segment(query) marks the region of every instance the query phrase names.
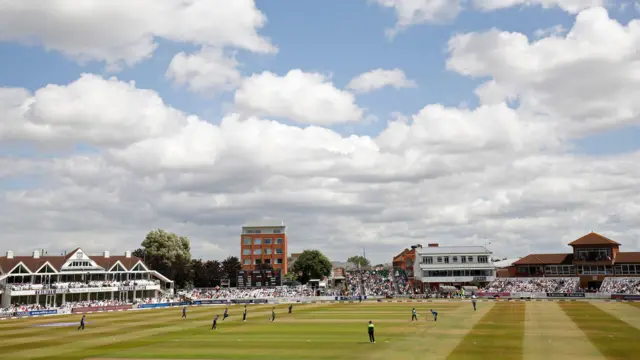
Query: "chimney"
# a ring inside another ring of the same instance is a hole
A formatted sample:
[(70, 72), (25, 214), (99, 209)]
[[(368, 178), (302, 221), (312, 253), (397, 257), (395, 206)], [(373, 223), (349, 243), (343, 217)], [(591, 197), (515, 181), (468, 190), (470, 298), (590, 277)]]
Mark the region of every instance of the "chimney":
[(33, 258), (36, 259), (40, 258), (40, 251), (38, 250), (34, 250), (33, 253)]
[(131, 258), (131, 251), (125, 251), (125, 257), (127, 258)]
[(439, 244), (437, 243), (432, 243), (428, 244), (428, 247), (439, 247)]
[(104, 251), (103, 253), (103, 257), (105, 258), (109, 258), (110, 256), (110, 255), (109, 251)]
[(7, 251), (6, 254), (6, 258), (9, 259), (13, 259), (14, 257), (13, 251)]

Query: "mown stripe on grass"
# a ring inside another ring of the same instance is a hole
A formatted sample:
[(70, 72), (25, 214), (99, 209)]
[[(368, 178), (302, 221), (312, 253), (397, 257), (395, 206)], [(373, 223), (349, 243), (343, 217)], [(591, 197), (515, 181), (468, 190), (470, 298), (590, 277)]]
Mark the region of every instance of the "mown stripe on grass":
[(546, 359), (552, 353), (554, 358), (561, 359), (602, 360), (604, 356), (588, 340), (583, 332), (571, 320), (559, 306), (557, 302), (548, 303), (540, 302), (530, 302), (526, 304), (525, 319), (525, 334), (523, 348), (523, 359), (528, 360)]
[(458, 345), (449, 355), (447, 359), (451, 360), (482, 359), (502, 359), (506, 360), (515, 359), (522, 359), (523, 353), (524, 326), (525, 320), (525, 303), (521, 302), (498, 302), (471, 330)]
[(640, 330), (632, 326), (594, 305), (588, 302), (563, 302), (558, 304), (562, 309), (571, 319), (586, 335), (593, 345), (608, 359), (615, 360), (632, 359), (637, 358), (640, 353)]
[(629, 303), (603, 302), (594, 302), (593, 305), (619, 319), (636, 328), (636, 329), (640, 329), (640, 307), (632, 306), (628, 306)]
[[(75, 341), (73, 336), (64, 338), (55, 346), (38, 347), (34, 349), (11, 353), (12, 358), (29, 359), (59, 359), (63, 358), (69, 360), (82, 359), (88, 357), (95, 357), (107, 354), (114, 351), (119, 351), (137, 347), (151, 345), (161, 341), (158, 335), (165, 336), (180, 336), (181, 333), (198, 328), (207, 328), (210, 324), (210, 314), (204, 314), (198, 317), (194, 316), (190, 318), (197, 321), (183, 321), (170, 319), (158, 316), (157, 322), (163, 326), (158, 327), (142, 326), (134, 331), (128, 328), (116, 335), (112, 334), (113, 328), (109, 328), (109, 333), (115, 336), (101, 336)], [(254, 311), (248, 315), (248, 318), (267, 316), (271, 311), (264, 308), (264, 311)], [(131, 322), (136, 322), (134, 317)], [(34, 345), (39, 344), (35, 340)], [(314, 306), (309, 304), (309, 308)]]

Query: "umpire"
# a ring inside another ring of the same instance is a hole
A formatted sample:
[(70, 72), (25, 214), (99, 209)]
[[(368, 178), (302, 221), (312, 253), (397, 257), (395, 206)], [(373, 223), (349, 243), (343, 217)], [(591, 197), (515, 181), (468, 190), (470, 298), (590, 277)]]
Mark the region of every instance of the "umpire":
[(369, 321), (368, 328), (368, 332), (370, 343), (375, 343), (375, 338), (374, 333), (375, 329), (374, 325), (372, 321)]

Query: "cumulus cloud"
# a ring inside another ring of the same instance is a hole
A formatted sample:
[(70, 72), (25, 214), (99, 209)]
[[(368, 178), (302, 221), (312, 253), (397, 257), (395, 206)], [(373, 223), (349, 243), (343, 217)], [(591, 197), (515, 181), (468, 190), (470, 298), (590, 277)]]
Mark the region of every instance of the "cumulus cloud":
[(413, 25), (428, 23), (437, 23), (446, 22), (455, 19), (462, 10), (462, 0), (373, 0), (380, 6), (394, 9), (397, 18), (397, 22), (394, 28), (390, 28), (386, 30), (387, 37), (394, 37), (399, 32)]
[(239, 88), (235, 93), (235, 105), (244, 112), (254, 115), (265, 116), (284, 117), (299, 123), (328, 125), (348, 122), (361, 121), (364, 111), (356, 105), (354, 95), (346, 91), (337, 89), (325, 75), (318, 73), (308, 73), (298, 69), (294, 69), (282, 76), (267, 71), (259, 74), (255, 74), (243, 80)]
[(229, 46), (254, 52), (267, 53), (278, 51), (269, 41), (256, 32), (266, 24), (266, 18), (256, 7), (254, 0), (235, 0), (231, 2), (223, 0), (140, 0), (136, 1), (118, 0), (107, 1), (95, 0), (83, 0), (81, 5), (75, 0), (42, 1), (36, 0), (22, 0), (17, 2), (3, 2), (0, 11), (0, 41), (15, 41), (43, 46), (47, 50), (58, 51), (79, 61), (103, 61), (113, 70), (123, 65), (132, 66), (151, 56), (158, 45), (155, 38), (161, 38), (172, 41), (220, 47)]
[(180, 52), (173, 57), (166, 74), (167, 78), (172, 79), (176, 85), (187, 85), (190, 91), (201, 93), (215, 93), (219, 91), (227, 91), (232, 90), (241, 82), (241, 75), (238, 69), (239, 64), (233, 56), (224, 53), (223, 49), (219, 48), (203, 48), (194, 53), (188, 54), (184, 52)]
[(379, 68), (359, 75), (355, 77), (348, 83), (347, 88), (359, 93), (365, 93), (380, 89), (388, 86), (396, 88), (410, 88), (418, 86), (414, 81), (407, 78), (405, 72), (397, 68), (389, 70)]
[(488, 11), (502, 9), (517, 6), (540, 6), (544, 8), (549, 8), (558, 7), (570, 13), (576, 13), (589, 8), (603, 6), (606, 4), (606, 0), (473, 0), (473, 3), (476, 8)]
[[(0, 197), (1, 246), (24, 254), (35, 248), (46, 248), (51, 253), (81, 245), (88, 251), (110, 250), (119, 252), (136, 247), (149, 229), (162, 228), (192, 237), (195, 255), (216, 258), (237, 254), (240, 225), (248, 220), (266, 217), (283, 219), (288, 226), (292, 251), (319, 247), (335, 260), (342, 260), (364, 247), (374, 262), (390, 261), (391, 255), (413, 243), (437, 242), (444, 245), (483, 243), (486, 236), (497, 255), (522, 255), (532, 251), (567, 251), (566, 243), (593, 229), (617, 240), (628, 249), (639, 246), (640, 152), (605, 156), (578, 155), (568, 151), (571, 140), (619, 126), (638, 123), (638, 21), (623, 25), (609, 18), (603, 8), (582, 11), (567, 35), (531, 40), (521, 34), (495, 30), (452, 37), (447, 68), (465, 76), (489, 79), (476, 91), (483, 102), (475, 108), (460, 108), (428, 103), (413, 114), (393, 117), (377, 134), (348, 136), (322, 126), (361, 119), (363, 110), (356, 105), (353, 94), (336, 88), (327, 76), (295, 70), (281, 76), (266, 71), (241, 81), (235, 96), (238, 112), (231, 112), (218, 119), (204, 119), (169, 106), (156, 91), (139, 87), (134, 83), (87, 74), (67, 84), (50, 84), (34, 91), (20, 88), (0, 88), (0, 178), (4, 184)], [(209, 79), (206, 72), (192, 75), (190, 63), (199, 56), (215, 56), (204, 51), (184, 54), (183, 83), (190, 87), (195, 78)], [(280, 123), (263, 117), (283, 117), (304, 127)], [(38, 157), (22, 156), (14, 150), (33, 151)], [(78, 150), (72, 153), (58, 151), (61, 146)]]
[(640, 64), (640, 21), (634, 19), (625, 26), (610, 18), (604, 8), (592, 8), (579, 13), (571, 30), (564, 36), (553, 36), (530, 42), (525, 34), (505, 32), (495, 29), (486, 32), (461, 34), (452, 38), (449, 43), (450, 56), (447, 62), (447, 68), (466, 76), (491, 78), (476, 90), (484, 103), (502, 102), (506, 99), (518, 99), (521, 109), (557, 119), (570, 135), (578, 136), (612, 128), (640, 123)]

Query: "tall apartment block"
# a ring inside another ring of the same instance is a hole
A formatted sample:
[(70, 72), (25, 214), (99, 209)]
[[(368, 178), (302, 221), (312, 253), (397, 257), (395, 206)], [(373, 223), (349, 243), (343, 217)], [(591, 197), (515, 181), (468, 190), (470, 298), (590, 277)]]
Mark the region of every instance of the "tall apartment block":
[(243, 270), (247, 271), (256, 270), (256, 265), (263, 264), (269, 264), (274, 269), (280, 270), (283, 275), (287, 273), (288, 264), (287, 260), (288, 246), (286, 232), (286, 227), (283, 222), (279, 223), (269, 222), (246, 223), (242, 228), (241, 243), (241, 261)]

